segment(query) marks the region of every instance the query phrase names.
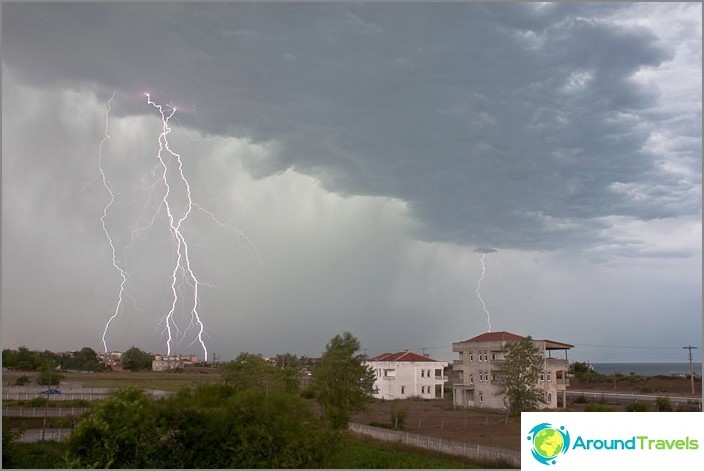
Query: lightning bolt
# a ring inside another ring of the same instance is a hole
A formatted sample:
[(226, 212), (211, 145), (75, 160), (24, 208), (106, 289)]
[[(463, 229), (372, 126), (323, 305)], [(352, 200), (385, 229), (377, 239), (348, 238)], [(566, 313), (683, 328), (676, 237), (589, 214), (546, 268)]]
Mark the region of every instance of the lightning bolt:
[(484, 311), (487, 316), (487, 322), (489, 327), (488, 332), (491, 332), (490, 314), (486, 307), (486, 305), (480, 293), (480, 287), (485, 275), (486, 267), (485, 262), (486, 252), (484, 252), (481, 258), (482, 272), (481, 276), (479, 280), (475, 291), (476, 291), (477, 296), (481, 303)]
[[(171, 271), (171, 307), (157, 325), (157, 329), (163, 323), (163, 333), (166, 338), (167, 355), (184, 340), (191, 330), (197, 331), (195, 338), (189, 345), (200, 344), (206, 362), (209, 354), (204, 340), (205, 328), (200, 313), (200, 288), (213, 286), (199, 280), (193, 271), (189, 252), (189, 246), (183, 231), (184, 225), (195, 209), (204, 212), (220, 227), (238, 235), (257, 256), (261, 260), (256, 246), (240, 229), (221, 223), (213, 213), (193, 201), (190, 184), (184, 172), (181, 155), (170, 148), (168, 136), (171, 132), (170, 122), (177, 110), (173, 104), (163, 105), (153, 101), (149, 93), (145, 93), (147, 103), (158, 111), (161, 118), (161, 131), (157, 139), (158, 145), (155, 164), (143, 178), (144, 184), (141, 188), (149, 193), (146, 203), (137, 217), (136, 224), (119, 257), (115, 241), (107, 227), (106, 220), (117, 195), (103, 168), (103, 149), (110, 139), (109, 124), (111, 105), (117, 93), (113, 93), (107, 104), (104, 136), (99, 147), (98, 165), (100, 177), (111, 199), (104, 208), (101, 219), (102, 227), (111, 249), (113, 266), (120, 273), (121, 281), (115, 310), (106, 323), (102, 337), (103, 347), (108, 351), (106, 337), (112, 322), (120, 313), (125, 297), (132, 298), (138, 311), (136, 300), (127, 294), (125, 288), (129, 281), (125, 261), (128, 253), (142, 233), (150, 229), (155, 224), (158, 215), (165, 212), (169, 223), (169, 237), (173, 250), (173, 267)], [(177, 306), (180, 316), (191, 315), (187, 326), (182, 329), (176, 319)]]
[[(192, 288), (193, 300), (191, 311), (191, 323), (188, 328), (194, 326), (198, 331), (195, 342), (199, 342), (203, 350), (204, 357), (207, 361), (207, 348), (203, 340), (204, 326), (198, 311), (199, 303), (199, 289), (200, 283), (191, 268), (188, 244), (182, 232), (182, 226), (192, 211), (193, 205), (190, 185), (184, 174), (181, 156), (170, 148), (167, 135), (171, 132), (169, 121), (176, 112), (176, 107), (172, 106), (165, 107), (152, 101), (149, 93), (146, 93), (147, 103), (159, 111), (162, 122), (162, 131), (158, 138), (159, 148), (157, 156), (162, 168), (161, 180), (166, 190), (161, 203), (166, 211), (169, 222), (171, 235), (176, 256), (176, 260), (173, 268), (171, 289), (173, 297), (171, 308), (163, 318), (167, 335), (167, 355), (170, 355), (174, 338), (172, 330), (172, 326), (178, 331), (173, 317), (179, 300), (179, 290), (177, 286), (180, 272), (186, 284)], [(165, 160), (165, 153), (171, 162), (175, 159), (177, 170), (185, 192), (186, 200), (186, 205), (180, 216), (175, 215), (169, 199), (171, 192), (171, 186), (168, 176), (169, 165)]]
[(109, 201), (104, 208), (102, 217), (100, 218), (103, 230), (111, 248), (112, 262), (113, 267), (120, 273), (121, 281), (115, 311), (107, 321), (102, 336), (102, 342), (106, 354), (108, 350), (106, 339), (107, 332), (112, 321), (118, 316), (123, 300), (125, 285), (127, 281), (127, 276), (126, 272), (120, 265), (117, 260), (116, 249), (115, 244), (107, 228), (106, 221), (108, 212), (115, 200), (115, 195), (110, 182), (106, 176), (102, 165), (103, 157), (103, 149), (105, 145), (111, 138), (109, 130), (109, 117), (111, 110), (111, 104), (117, 94), (114, 91), (107, 103), (107, 109), (105, 117), (105, 121), (104, 136), (99, 147), (99, 153), (98, 166), (100, 175), (102, 182), (110, 197)]

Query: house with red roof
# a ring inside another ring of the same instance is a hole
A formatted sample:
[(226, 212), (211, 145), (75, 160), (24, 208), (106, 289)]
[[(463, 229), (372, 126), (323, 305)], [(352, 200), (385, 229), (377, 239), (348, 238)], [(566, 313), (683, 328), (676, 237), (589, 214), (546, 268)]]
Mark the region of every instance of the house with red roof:
[(374, 397), (385, 399), (403, 399), (413, 397), (418, 397), (426, 399), (444, 398), (444, 385), (447, 380), (444, 369), (448, 366), (448, 362), (439, 361), (404, 349), (404, 351), (392, 353), (384, 353), (368, 360), (365, 364), (374, 371), (376, 375)]
[[(455, 374), (453, 381), (453, 405), (461, 407), (479, 407), (497, 409), (506, 409), (503, 396), (499, 394), (501, 387), (499, 376), (508, 346), (512, 342), (523, 340), (525, 337), (505, 331), (488, 332), (469, 339), (451, 344), (453, 352), (459, 353), (459, 359), (453, 361), (453, 370)], [(547, 409), (566, 408), (566, 389), (568, 385), (567, 371), (569, 365), (566, 352), (574, 345), (548, 340), (538, 340), (532, 339), (532, 343), (536, 346), (543, 360), (543, 370), (539, 376), (538, 385), (543, 390), (546, 403), (542, 406)]]

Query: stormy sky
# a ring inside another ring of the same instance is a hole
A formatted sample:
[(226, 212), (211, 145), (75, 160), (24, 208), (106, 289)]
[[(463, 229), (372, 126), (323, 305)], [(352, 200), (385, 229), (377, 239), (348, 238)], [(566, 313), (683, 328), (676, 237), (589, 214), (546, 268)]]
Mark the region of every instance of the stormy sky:
[[(362, 3), (257, 4), (117, 3), (2, 3), (2, 347), (61, 350), (104, 349), (101, 336), (117, 305), (121, 281), (101, 219), (102, 215), (126, 278), (121, 306), (105, 337), (109, 350), (124, 350), (133, 345), (157, 353), (166, 351), (165, 315), (171, 308), (175, 256), (157, 163), (162, 120), (145, 96), (175, 111), (168, 136), (170, 148), (180, 155), (195, 207), (182, 226), (193, 270), (199, 278), (199, 309), (208, 351), (228, 360), (241, 352), (319, 356), (331, 336), (350, 330), (369, 355), (408, 349), (451, 360), (451, 344), (489, 331), (505, 331), (574, 344), (568, 358), (586, 361), (687, 361), (684, 345), (702, 346), (701, 193), (702, 118), (701, 3), (594, 4)], [(203, 355), (188, 324), (190, 306), (185, 301), (174, 307), (181, 331), (172, 351)], [(169, 201), (176, 208), (186, 208), (185, 187), (175, 185)], [(102, 167), (115, 198), (111, 197), (99, 174)], [(489, 319), (476, 292), (479, 280)], [(178, 292), (184, 300), (189, 287), (183, 283)]]

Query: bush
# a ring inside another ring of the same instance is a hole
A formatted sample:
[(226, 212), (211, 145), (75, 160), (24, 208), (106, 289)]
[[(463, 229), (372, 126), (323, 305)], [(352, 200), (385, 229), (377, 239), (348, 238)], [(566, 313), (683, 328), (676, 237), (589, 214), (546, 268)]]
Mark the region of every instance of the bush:
[(581, 396), (577, 397), (574, 401), (574, 403), (580, 404), (584, 404), (588, 403), (588, 402), (585, 396), (582, 394)]
[(585, 412), (609, 412), (613, 411), (613, 409), (597, 403), (588, 403), (585, 408)]
[(391, 410), (391, 423), (394, 428), (401, 430), (405, 430), (406, 426), (407, 410), (406, 408), (398, 408), (394, 405)]
[(23, 376), (25, 375), (18, 377), (16, 380), (15, 385), (22, 386), (29, 383), (30, 382), (30, 378), (27, 376)]
[(647, 404), (645, 402), (641, 401), (635, 401), (627, 406), (627, 411), (630, 412), (647, 412), (648, 408)]
[(662, 412), (670, 412), (673, 410), (669, 399), (665, 397), (657, 397), (655, 403), (656, 401), (656, 410)]

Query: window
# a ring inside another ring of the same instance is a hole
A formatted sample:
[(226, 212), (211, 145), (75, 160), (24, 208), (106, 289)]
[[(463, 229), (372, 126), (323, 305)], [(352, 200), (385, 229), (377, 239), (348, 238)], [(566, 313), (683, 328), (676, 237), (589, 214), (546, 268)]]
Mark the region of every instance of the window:
[(494, 352), (491, 353), (491, 358), (492, 360), (496, 360), (496, 353)]
[(483, 394), (481, 391), (479, 394), (479, 399), (480, 403), (483, 402)]
[(424, 394), (425, 392), (425, 386), (422, 386), (421, 389), (421, 393)]
[(473, 354), (471, 351), (469, 354), (469, 362), (472, 362), (473, 360)]
[(405, 386), (401, 386), (401, 393), (402, 395), (405, 394)]
[(547, 403), (550, 404), (552, 403), (552, 397), (551, 393), (548, 393), (547, 396)]
[(473, 384), (473, 376), (471, 373), (469, 376), (469, 384)]
[(547, 375), (547, 381), (551, 381), (551, 373), (553, 372), (548, 372)]
[(422, 369), (421, 372), (421, 377), (425, 377), (425, 370)]
[(544, 381), (544, 373), (540, 373), (539, 381), (540, 379), (540, 381)]

